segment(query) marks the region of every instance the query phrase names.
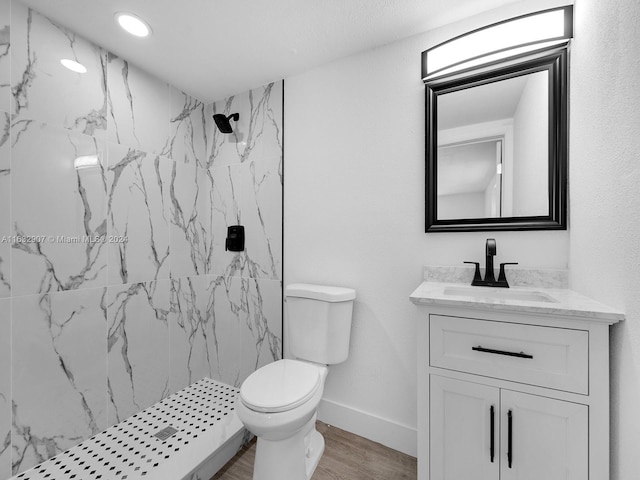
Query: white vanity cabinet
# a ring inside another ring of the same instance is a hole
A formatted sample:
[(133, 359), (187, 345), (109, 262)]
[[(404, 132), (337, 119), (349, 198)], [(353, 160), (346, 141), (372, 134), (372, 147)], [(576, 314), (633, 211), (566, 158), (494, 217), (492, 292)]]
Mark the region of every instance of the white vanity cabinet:
[(609, 326), (624, 318), (622, 314), (591, 301), (590, 309), (570, 309), (560, 301), (554, 305), (537, 308), (529, 302), (522, 306), (473, 300), (466, 304), (461, 298), (453, 302), (419, 289), (411, 297), (422, 313), (418, 326), (418, 480), (605, 480), (609, 479)]
[(429, 414), (431, 418), (429, 437), (431, 447), (429, 468), (431, 479), (523, 480), (527, 479), (570, 480), (587, 480), (588, 476), (588, 406), (579, 404), (431, 374)]

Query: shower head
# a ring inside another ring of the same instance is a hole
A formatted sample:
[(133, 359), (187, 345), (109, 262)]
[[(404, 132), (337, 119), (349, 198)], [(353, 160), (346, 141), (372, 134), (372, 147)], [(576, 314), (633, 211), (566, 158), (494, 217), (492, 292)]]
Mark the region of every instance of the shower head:
[(221, 133), (229, 134), (233, 132), (233, 129), (230, 123), (230, 119), (231, 119), (237, 122), (239, 119), (239, 113), (235, 113), (228, 116), (226, 116), (223, 114), (214, 114), (213, 118), (217, 126)]

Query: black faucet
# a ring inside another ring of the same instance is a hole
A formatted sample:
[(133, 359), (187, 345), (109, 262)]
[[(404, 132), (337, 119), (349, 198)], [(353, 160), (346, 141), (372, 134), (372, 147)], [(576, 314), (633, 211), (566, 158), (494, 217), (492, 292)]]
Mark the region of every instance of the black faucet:
[(493, 258), (496, 254), (497, 250), (495, 239), (490, 238), (486, 240), (485, 252), (486, 256), (485, 278), (482, 279), (480, 272), (479, 262), (472, 262), (466, 261), (463, 263), (475, 264), (475, 271), (471, 286), (481, 286), (496, 287), (509, 288), (505, 272), (505, 265), (517, 265), (517, 263), (509, 262), (501, 263), (498, 279), (497, 281), (495, 278), (493, 262)]

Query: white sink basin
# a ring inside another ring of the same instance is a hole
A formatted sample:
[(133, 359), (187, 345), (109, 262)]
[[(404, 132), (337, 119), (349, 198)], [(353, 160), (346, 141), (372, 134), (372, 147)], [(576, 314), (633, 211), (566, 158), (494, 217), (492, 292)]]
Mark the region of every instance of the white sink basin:
[(503, 301), (507, 300), (516, 301), (538, 302), (547, 303), (557, 303), (557, 301), (545, 293), (536, 291), (523, 291), (513, 290), (506, 288), (497, 288), (470, 286), (446, 287), (443, 293), (446, 295), (472, 297), (479, 300), (494, 301)]

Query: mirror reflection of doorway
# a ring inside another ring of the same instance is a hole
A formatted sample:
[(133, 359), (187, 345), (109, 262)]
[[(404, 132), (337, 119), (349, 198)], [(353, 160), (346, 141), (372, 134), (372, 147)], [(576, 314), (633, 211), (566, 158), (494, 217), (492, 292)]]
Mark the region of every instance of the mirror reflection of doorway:
[(439, 219), (495, 218), (503, 216), (503, 200), (504, 137), (478, 139), (446, 145), (438, 146), (438, 155), (437, 174), (438, 180), (437, 214)]

